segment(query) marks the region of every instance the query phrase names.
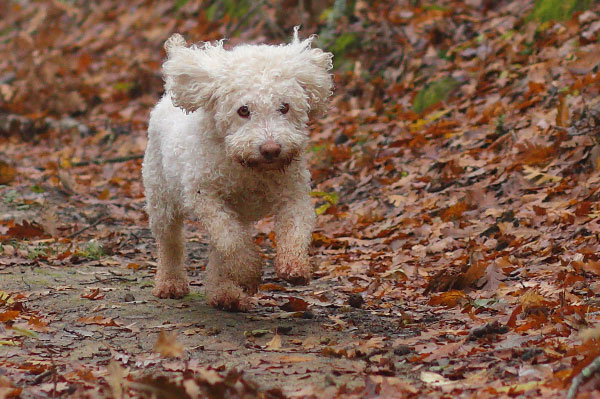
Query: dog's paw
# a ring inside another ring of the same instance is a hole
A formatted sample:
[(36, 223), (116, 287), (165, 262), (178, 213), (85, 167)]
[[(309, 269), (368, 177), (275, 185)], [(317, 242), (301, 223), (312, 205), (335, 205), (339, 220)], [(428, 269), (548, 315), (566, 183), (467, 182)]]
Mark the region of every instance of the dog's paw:
[(225, 284), (222, 286), (217, 288), (212, 292), (208, 293), (208, 301), (210, 305), (218, 309), (234, 312), (245, 312), (251, 310), (256, 304), (254, 298), (245, 293), (242, 288), (231, 284)]
[(275, 263), (275, 267), (278, 277), (285, 280), (294, 285), (307, 285), (311, 279), (312, 273), (310, 264), (308, 261), (304, 261), (297, 259), (294, 260), (290, 259), (277, 259)]
[(160, 298), (181, 298), (189, 293), (189, 287), (187, 279), (170, 279), (166, 280), (155, 280), (155, 286), (152, 292), (153, 295)]

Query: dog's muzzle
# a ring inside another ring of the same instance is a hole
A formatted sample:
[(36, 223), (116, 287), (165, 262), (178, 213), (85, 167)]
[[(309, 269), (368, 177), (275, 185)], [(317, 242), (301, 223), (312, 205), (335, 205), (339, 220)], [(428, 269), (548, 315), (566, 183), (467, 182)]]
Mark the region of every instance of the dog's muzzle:
[(282, 155), (282, 150), (281, 145), (272, 140), (268, 140), (261, 144), (259, 148), (260, 157), (244, 158), (237, 158), (238, 162), (243, 166), (260, 170), (277, 170), (284, 171), (287, 166), (295, 159), (297, 154), (293, 153)]

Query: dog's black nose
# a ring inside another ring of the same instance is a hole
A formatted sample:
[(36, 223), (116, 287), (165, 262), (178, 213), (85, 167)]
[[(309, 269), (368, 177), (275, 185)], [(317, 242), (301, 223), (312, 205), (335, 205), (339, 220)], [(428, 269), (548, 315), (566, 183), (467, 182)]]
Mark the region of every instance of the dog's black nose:
[(259, 147), (259, 150), (261, 154), (265, 159), (270, 161), (275, 159), (280, 155), (281, 151), (281, 145), (278, 144), (272, 140), (268, 140)]

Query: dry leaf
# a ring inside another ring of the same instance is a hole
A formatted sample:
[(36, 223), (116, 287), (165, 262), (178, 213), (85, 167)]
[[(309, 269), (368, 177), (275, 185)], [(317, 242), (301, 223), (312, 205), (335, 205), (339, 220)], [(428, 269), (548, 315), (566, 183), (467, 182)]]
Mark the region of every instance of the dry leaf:
[(183, 345), (177, 342), (175, 333), (167, 333), (162, 329), (157, 340), (154, 347), (154, 351), (162, 356), (166, 358), (171, 357), (179, 357), (183, 355), (184, 351)]
[(0, 160), (0, 185), (5, 185), (10, 183), (14, 180), (16, 175), (16, 171), (14, 168), (4, 161)]
[(302, 299), (294, 297), (288, 297), (288, 302), (280, 306), (281, 309), (288, 312), (300, 312), (305, 311), (308, 307), (308, 302)]
[(282, 342), (281, 337), (279, 334), (275, 334), (271, 340), (265, 345), (265, 349), (270, 350), (277, 350), (281, 349), (282, 345)]
[(122, 325), (122, 324), (115, 321), (112, 317), (104, 318), (103, 316), (99, 315), (98, 316), (82, 317), (81, 317), (77, 320), (79, 323), (88, 324), (94, 324), (106, 326), (113, 326), (117, 327)]
[(470, 298), (463, 292), (458, 290), (452, 290), (436, 295), (432, 296), (427, 303), (432, 306), (445, 306), (451, 308), (458, 306), (462, 306), (470, 302)]
[(108, 375), (106, 376), (106, 380), (108, 383), (112, 393), (112, 397), (116, 399), (122, 399), (123, 397), (124, 388), (127, 384), (126, 375), (127, 377), (127, 372), (121, 366), (117, 361), (111, 360), (107, 367)]

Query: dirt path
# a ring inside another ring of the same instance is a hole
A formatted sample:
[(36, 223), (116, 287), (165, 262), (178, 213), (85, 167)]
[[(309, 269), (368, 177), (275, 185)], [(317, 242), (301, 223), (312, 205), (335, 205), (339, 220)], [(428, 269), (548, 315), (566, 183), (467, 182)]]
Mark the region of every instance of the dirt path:
[[(25, 302), (28, 309), (47, 320), (52, 320), (46, 332), (37, 332), (37, 339), (26, 339), (21, 348), (2, 346), (3, 357), (11, 363), (54, 362), (60, 365), (61, 373), (67, 373), (78, 367), (107, 365), (111, 359), (116, 359), (134, 373), (182, 370), (183, 362), (162, 361), (152, 352), (160, 331), (173, 333), (186, 350), (186, 357), (196, 366), (244, 370), (251, 379), (266, 387), (285, 387), (286, 391), (292, 392), (308, 385), (322, 387), (332, 384), (360, 385), (358, 375), (365, 367), (364, 361), (339, 359), (322, 355), (322, 348), (333, 342), (342, 343), (352, 340), (352, 333), (332, 331), (323, 326), (330, 323), (326, 315), (336, 313), (325, 309), (315, 311), (285, 312), (275, 306), (247, 314), (222, 312), (207, 306), (201, 289), (196, 286), (191, 294), (182, 300), (157, 300), (150, 293), (152, 275), (146, 271), (135, 271), (117, 266), (113, 267), (87, 265), (75, 267), (51, 267), (21, 266), (16, 274), (14, 268), (2, 271), (2, 287), (4, 291), (29, 293)], [(44, 380), (33, 373), (22, 381), (33, 396)], [(97, 291), (97, 301), (81, 297)], [(273, 344), (274, 331), (278, 333), (282, 345)]]
[[(281, 389), (284, 394), (304, 396), (316, 393), (363, 390), (369, 373), (379, 370), (383, 375), (399, 375), (413, 380), (405, 359), (413, 352), (404, 345), (394, 346), (394, 338), (418, 335), (416, 330), (400, 328), (400, 320), (388, 311), (369, 311), (361, 309), (357, 298), (351, 307), (335, 293), (336, 279), (317, 272), (316, 279), (307, 287), (290, 287), (276, 278), (269, 260), (265, 271), (262, 289), (257, 298), (257, 308), (249, 313), (232, 313), (220, 311), (207, 306), (202, 286), (206, 249), (193, 224), (188, 229), (188, 253), (192, 292), (182, 300), (161, 300), (152, 296), (154, 243), (147, 229), (135, 226), (124, 228), (119, 223), (89, 223), (90, 227), (79, 235), (93, 237), (103, 230), (118, 243), (112, 255), (104, 254), (93, 260), (94, 254), (65, 252), (69, 257), (60, 262), (55, 251), (49, 260), (41, 249), (61, 248), (61, 240), (41, 239), (4, 249), (4, 253), (16, 251), (0, 261), (0, 291), (4, 312), (0, 315), (10, 328), (0, 330), (0, 352), (3, 374), (11, 375), (12, 387), (22, 389), (21, 398), (40, 398), (52, 395), (90, 395), (111, 396), (116, 393), (111, 385), (115, 362), (123, 371), (122, 384), (158, 375), (181, 376), (191, 372), (199, 376), (212, 370), (224, 376), (232, 370), (243, 371), (245, 380), (255, 382), (261, 390)], [(4, 203), (3, 215), (16, 220), (37, 219), (38, 209), (19, 210)], [(166, 333), (166, 348), (184, 347), (184, 353), (174, 358), (160, 357), (155, 347), (161, 333)], [(63, 217), (68, 219), (68, 207), (60, 206), (56, 198), (52, 198)], [(91, 207), (91, 214), (98, 215), (104, 210)]]

